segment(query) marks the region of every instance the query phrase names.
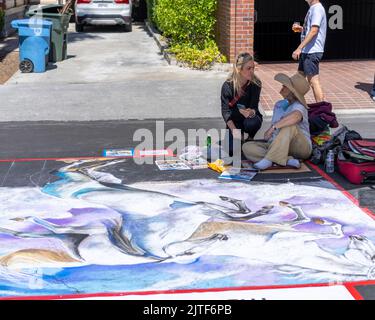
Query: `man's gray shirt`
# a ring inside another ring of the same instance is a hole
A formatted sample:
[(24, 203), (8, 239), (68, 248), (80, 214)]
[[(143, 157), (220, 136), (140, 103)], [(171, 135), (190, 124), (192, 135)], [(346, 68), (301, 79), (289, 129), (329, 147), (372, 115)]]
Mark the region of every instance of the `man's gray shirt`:
[(303, 27), (303, 31), (301, 34), (301, 41), (303, 41), (313, 26), (318, 26), (319, 30), (318, 34), (302, 49), (302, 53), (308, 53), (306, 54), (317, 53), (323, 53), (325, 44), (327, 28), (327, 19), (325, 9), (321, 3), (317, 3), (310, 7), (305, 19)]

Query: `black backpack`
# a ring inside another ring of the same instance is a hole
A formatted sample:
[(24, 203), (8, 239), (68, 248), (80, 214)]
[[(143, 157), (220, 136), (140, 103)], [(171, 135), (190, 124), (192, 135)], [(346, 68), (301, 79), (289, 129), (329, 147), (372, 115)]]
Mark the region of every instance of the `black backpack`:
[(333, 134), (330, 140), (326, 142), (320, 146), (313, 144), (312, 157), (311, 155), (310, 161), (315, 164), (324, 163), (329, 150), (333, 150), (335, 155), (337, 155), (347, 148), (349, 140), (362, 140), (361, 135), (357, 132), (353, 130), (349, 130), (346, 126), (343, 126)]

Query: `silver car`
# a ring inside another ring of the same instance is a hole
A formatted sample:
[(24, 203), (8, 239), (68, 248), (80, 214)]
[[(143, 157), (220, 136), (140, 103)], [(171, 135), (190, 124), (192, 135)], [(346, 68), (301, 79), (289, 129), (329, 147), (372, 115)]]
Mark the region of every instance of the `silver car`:
[(75, 24), (77, 32), (82, 32), (84, 28), (84, 25), (124, 25), (126, 30), (130, 32), (132, 29), (132, 12), (133, 0), (76, 0), (75, 5)]

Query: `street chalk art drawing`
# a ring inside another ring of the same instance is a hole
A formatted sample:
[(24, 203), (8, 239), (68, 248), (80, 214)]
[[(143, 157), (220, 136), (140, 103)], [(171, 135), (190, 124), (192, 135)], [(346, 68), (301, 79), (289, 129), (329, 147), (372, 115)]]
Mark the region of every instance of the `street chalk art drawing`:
[(230, 182), (216, 179), (207, 179), (172, 182), (145, 182), (126, 185), (126, 169), (122, 179), (112, 173), (115, 166), (126, 166), (124, 159), (85, 159), (68, 163), (56, 162), (58, 168), (50, 173), (55, 177), (41, 187), (0, 187), (0, 296), (53, 295), (114, 292), (133, 292), (159, 290), (224, 288), (229, 287), (288, 285), (369, 280), (375, 278), (375, 221), (363, 212), (337, 190), (303, 185)]

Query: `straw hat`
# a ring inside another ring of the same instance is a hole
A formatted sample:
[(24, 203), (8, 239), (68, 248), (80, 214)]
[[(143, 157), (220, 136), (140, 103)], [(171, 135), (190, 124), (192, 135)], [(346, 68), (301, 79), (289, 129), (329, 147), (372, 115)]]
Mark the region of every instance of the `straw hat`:
[(299, 73), (296, 74), (290, 77), (285, 74), (281, 73), (278, 73), (274, 78), (274, 79), (287, 87), (304, 106), (308, 109), (308, 107), (306, 101), (304, 97), (310, 89), (310, 86), (307, 80)]

